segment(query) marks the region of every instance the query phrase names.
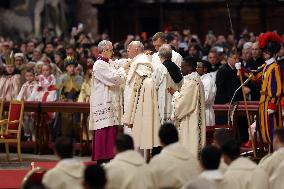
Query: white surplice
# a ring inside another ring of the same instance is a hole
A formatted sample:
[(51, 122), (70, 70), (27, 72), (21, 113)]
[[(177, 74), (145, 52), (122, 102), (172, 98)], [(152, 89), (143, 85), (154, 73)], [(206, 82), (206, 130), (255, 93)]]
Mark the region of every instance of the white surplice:
[(90, 101), (90, 113), (89, 130), (96, 130), (104, 128), (115, 125), (121, 125), (122, 109), (122, 105), (120, 99), (120, 85), (124, 83), (126, 74), (123, 68), (116, 69), (115, 67), (106, 62), (102, 60), (97, 60), (94, 64), (93, 68), (92, 81)]
[(203, 84), (204, 88), (205, 98), (205, 110), (206, 126), (214, 126), (215, 124), (215, 115), (213, 107), (216, 93), (217, 90), (215, 82), (214, 77), (211, 73), (208, 73), (201, 76), (201, 80)]

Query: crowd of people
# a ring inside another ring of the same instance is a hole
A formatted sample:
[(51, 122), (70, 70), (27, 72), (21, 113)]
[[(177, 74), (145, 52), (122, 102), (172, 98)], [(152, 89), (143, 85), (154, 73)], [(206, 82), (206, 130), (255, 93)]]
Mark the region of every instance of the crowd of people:
[[(237, 42), (231, 34), (226, 38), (222, 35), (215, 37), (211, 30), (206, 36), (204, 43), (195, 35), (186, 30), (181, 35), (178, 31), (166, 32), (158, 32), (149, 39), (145, 34), (138, 36), (128, 35), (124, 42), (112, 43), (106, 34), (98, 41), (94, 41), (91, 36), (85, 34), (82, 27), (77, 28), (66, 38), (50, 36), (47, 31), (41, 40), (33, 39), (18, 44), (2, 38), (0, 44), (1, 63), (0, 96), (4, 101), (18, 100), (48, 102), (57, 101), (86, 102), (90, 104), (89, 130), (93, 132), (92, 159), (100, 163), (109, 162), (105, 167), (109, 188), (133, 188), (133, 186), (144, 188), (189, 188), (200, 187), (200, 183), (212, 185), (213, 180), (227, 180), (218, 187), (255, 188), (268, 188), (273, 177), (268, 176), (266, 170), (258, 169), (254, 163), (247, 159), (240, 158), (240, 144), (232, 139), (219, 145), (219, 149), (215, 147), (205, 147), (206, 139), (206, 127), (227, 123), (227, 117), (214, 117), (213, 104), (224, 104), (245, 99), (260, 102), (260, 121), (261, 141), (272, 144), (273, 139), (281, 141), (282, 133), (276, 129), (283, 126), (281, 104), (283, 74), (281, 75), (284, 57), (283, 38), (274, 32), (268, 32), (259, 36), (245, 31)], [(68, 136), (78, 140), (80, 114), (58, 113), (49, 112), (47, 120), (53, 137)], [(34, 140), (33, 113), (25, 113), (23, 125), (26, 140)], [(247, 123), (245, 119), (239, 119), (238, 123), (241, 133), (239, 142), (244, 143), (248, 141)], [(218, 170), (221, 154), (224, 161), (229, 166), (223, 176)], [(241, 84), (241, 77), (260, 82), (247, 82), (243, 89), (234, 94)], [(118, 134), (120, 125), (126, 135), (120, 138)], [(57, 154), (62, 158), (73, 158), (68, 154)], [(74, 174), (83, 170), (74, 165)], [(191, 184), (190, 180), (201, 174), (196, 181)], [(200, 157), (203, 173), (198, 164), (198, 158)], [(61, 165), (70, 164), (69, 160)], [(150, 161), (149, 168), (145, 161)], [(259, 178), (258, 182), (251, 181)], [(240, 175), (240, 180), (236, 179)]]
[(266, 156), (257, 164), (246, 157), (239, 156), (241, 152), (239, 142), (236, 141), (229, 130), (225, 129), (219, 129), (214, 134), (214, 139), (212, 145), (205, 146), (201, 149), (199, 159), (187, 150), (179, 141), (179, 135), (176, 126), (170, 123), (164, 123), (159, 130), (159, 139), (163, 148), (161, 152), (153, 157), (149, 163), (146, 162), (141, 154), (136, 150), (132, 137), (126, 134), (118, 134), (115, 140), (114, 146), (115, 156), (110, 162), (102, 165), (85, 165), (72, 156), (74, 148), (72, 139), (69, 137), (60, 137), (56, 139), (54, 150), (59, 160), (56, 166), (45, 173), (43, 177), (42, 185), (31, 182), (25, 185), (25, 189), (32, 188), (62, 189), (73, 188), (98, 189), (130, 189), (134, 188), (149, 189), (174, 189), (178, 188), (187, 189), (257, 189), (277, 189), (282, 187), (284, 175), (283, 177), (284, 158), (283, 154), (284, 142), (284, 128), (277, 129), (273, 132), (275, 137), (273, 143), (275, 148), (275, 152)]

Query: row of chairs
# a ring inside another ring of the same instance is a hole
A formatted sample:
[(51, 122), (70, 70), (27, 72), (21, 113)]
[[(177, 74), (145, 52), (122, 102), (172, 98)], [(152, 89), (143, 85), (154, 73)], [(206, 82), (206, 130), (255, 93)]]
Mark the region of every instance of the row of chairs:
[(0, 143), (4, 143), (5, 145), (6, 156), (8, 161), (10, 161), (9, 150), (9, 143), (15, 143), (17, 144), (17, 148), (18, 158), (20, 162), (22, 161), (21, 150), (21, 132), (23, 120), (24, 105), (24, 101), (14, 101), (16, 100), (10, 101), (10, 104), (7, 119), (3, 119), (3, 107), (4, 103), (3, 100), (0, 100)]

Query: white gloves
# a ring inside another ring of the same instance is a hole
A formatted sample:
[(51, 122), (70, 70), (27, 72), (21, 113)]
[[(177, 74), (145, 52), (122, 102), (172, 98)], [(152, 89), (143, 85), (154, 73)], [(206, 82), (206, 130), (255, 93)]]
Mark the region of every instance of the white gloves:
[(275, 111), (271, 109), (268, 109), (267, 111), (269, 115), (274, 113)]
[(235, 68), (238, 70), (242, 69), (241, 68), (241, 63), (239, 62), (237, 63), (235, 63)]

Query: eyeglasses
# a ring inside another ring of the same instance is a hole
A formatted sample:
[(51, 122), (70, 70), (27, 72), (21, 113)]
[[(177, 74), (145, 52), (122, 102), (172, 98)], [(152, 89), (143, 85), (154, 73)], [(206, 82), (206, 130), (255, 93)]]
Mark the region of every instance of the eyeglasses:
[(103, 51), (108, 51), (113, 52), (113, 49), (106, 49)]

